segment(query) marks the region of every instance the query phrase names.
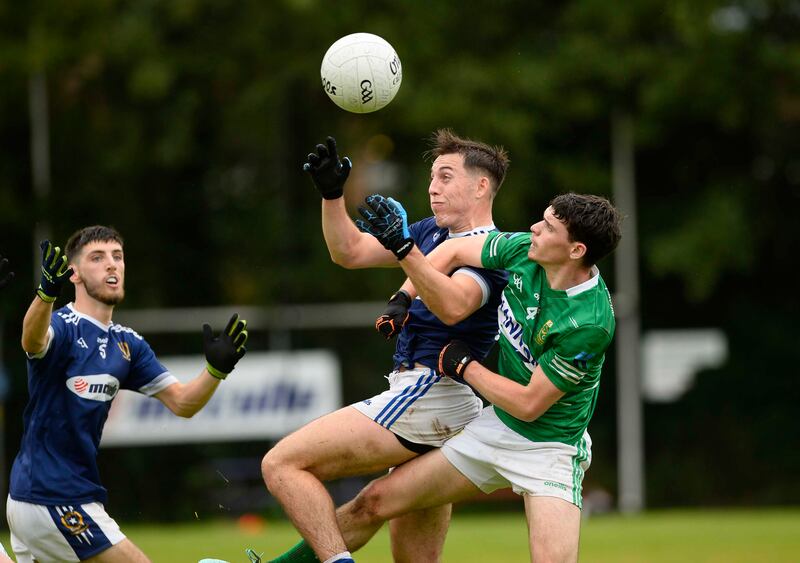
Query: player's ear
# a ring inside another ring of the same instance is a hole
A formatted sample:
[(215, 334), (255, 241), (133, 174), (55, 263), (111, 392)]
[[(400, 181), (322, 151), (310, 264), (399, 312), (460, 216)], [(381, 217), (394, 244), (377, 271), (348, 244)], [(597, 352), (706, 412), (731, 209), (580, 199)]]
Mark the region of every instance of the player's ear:
[(81, 281), (81, 277), (80, 277), (77, 264), (73, 263), (70, 263), (69, 266), (73, 270), (72, 274), (69, 279), (73, 284), (76, 284)]
[(580, 260), (585, 256), (587, 248), (585, 244), (581, 242), (575, 242), (570, 252), (570, 258), (576, 260)]
[(481, 175), (478, 180), (478, 184), (476, 192), (476, 197), (480, 199), (484, 198), (488, 196), (491, 190), (491, 183), (488, 177)]

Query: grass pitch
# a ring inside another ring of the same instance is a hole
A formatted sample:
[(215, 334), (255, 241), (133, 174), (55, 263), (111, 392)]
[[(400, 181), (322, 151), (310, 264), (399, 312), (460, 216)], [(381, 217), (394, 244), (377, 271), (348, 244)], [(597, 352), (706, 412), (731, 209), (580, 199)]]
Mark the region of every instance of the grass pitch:
[[(653, 563), (683, 561), (714, 563), (787, 562), (800, 561), (800, 509), (775, 509), (771, 510), (691, 510), (657, 511), (629, 517), (617, 515), (595, 516), (583, 521), (580, 561), (594, 563)], [(265, 555), (265, 561), (294, 544), (300, 538), (286, 521), (246, 522), (205, 522), (199, 520), (181, 525), (122, 525), (123, 531), (157, 563), (191, 563), (205, 557), (214, 557), (236, 563), (248, 563), (243, 550), (248, 546)], [(511, 563), (528, 561), (527, 532), (523, 513), (461, 514), (455, 513), (442, 558), (445, 563)], [(369, 545), (355, 554), (359, 563), (391, 563), (388, 533), (385, 526)], [(9, 547), (7, 532), (2, 542)]]

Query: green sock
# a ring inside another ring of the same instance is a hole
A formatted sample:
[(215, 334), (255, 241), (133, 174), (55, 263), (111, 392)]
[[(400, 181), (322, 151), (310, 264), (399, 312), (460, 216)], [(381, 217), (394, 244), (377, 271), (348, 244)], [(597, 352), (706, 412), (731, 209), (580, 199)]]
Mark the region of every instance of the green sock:
[(276, 558), (269, 561), (268, 563), (319, 563), (319, 561), (310, 545), (304, 540), (302, 540), (289, 550)]

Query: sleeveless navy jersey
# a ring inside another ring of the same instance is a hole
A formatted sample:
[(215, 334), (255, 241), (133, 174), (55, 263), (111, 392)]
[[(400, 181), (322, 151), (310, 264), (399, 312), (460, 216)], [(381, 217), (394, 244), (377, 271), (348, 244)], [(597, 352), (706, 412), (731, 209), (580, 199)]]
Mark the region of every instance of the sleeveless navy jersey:
[[(395, 369), (401, 365), (410, 367), (417, 363), (436, 370), (441, 349), (453, 339), (461, 340), (468, 344), (475, 358), (480, 361), (488, 355), (498, 333), (497, 312), (503, 290), (506, 285), (508, 276), (505, 271), (466, 267), (458, 269), (473, 276), (484, 290), (485, 303), (469, 317), (452, 326), (445, 325), (426, 307), (421, 299), (414, 299), (409, 311), (409, 318), (398, 337), (396, 349), (393, 359)], [(449, 237), (448, 229), (436, 227), (434, 218), (430, 217), (409, 226), (410, 234), (422, 253), (426, 255)], [(491, 226), (450, 236), (456, 237), (487, 233), (497, 229)]]
[(148, 343), (133, 330), (113, 323), (107, 326), (88, 316), (75, 311), (70, 304), (54, 312), (51, 318), (48, 344), (44, 351), (28, 359), (28, 380), (29, 400), (23, 415), (24, 429), (20, 449), (12, 467), (9, 492), (12, 499), (37, 504), (78, 504), (97, 501), (105, 504), (107, 492), (100, 482), (96, 459), (98, 446), (111, 403), (120, 388), (153, 395), (177, 381), (156, 358)]

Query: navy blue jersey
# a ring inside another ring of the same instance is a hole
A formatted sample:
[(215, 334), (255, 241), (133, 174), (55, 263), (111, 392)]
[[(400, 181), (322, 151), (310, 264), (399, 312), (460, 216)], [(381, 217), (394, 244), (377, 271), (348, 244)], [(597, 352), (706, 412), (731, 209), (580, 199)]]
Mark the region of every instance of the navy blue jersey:
[(28, 379), (29, 401), (23, 414), (24, 428), (20, 449), (12, 467), (9, 492), (12, 499), (37, 504), (78, 504), (97, 501), (105, 504), (107, 492), (100, 482), (96, 460), (97, 450), (112, 401), (120, 388), (153, 395), (177, 381), (156, 358), (148, 343), (133, 330), (113, 323), (107, 326), (88, 316), (75, 311), (70, 304), (54, 312), (51, 318), (48, 344), (44, 351), (28, 359)]
[[(453, 326), (449, 326), (441, 322), (424, 304), (421, 299), (415, 299), (410, 307), (408, 320), (398, 336), (396, 350), (393, 357), (395, 369), (401, 365), (410, 367), (417, 363), (436, 370), (441, 349), (453, 339), (461, 340), (468, 344), (475, 358), (480, 361), (488, 355), (498, 333), (497, 312), (503, 290), (507, 282), (506, 271), (465, 267), (458, 270), (474, 277), (483, 290), (484, 298), (482, 306), (470, 316)], [(436, 227), (434, 218), (430, 217), (409, 226), (410, 234), (422, 253), (427, 255), (437, 246), (449, 238), (477, 234), (484, 234), (497, 229), (493, 226), (475, 229), (469, 232), (449, 235), (448, 229)]]

